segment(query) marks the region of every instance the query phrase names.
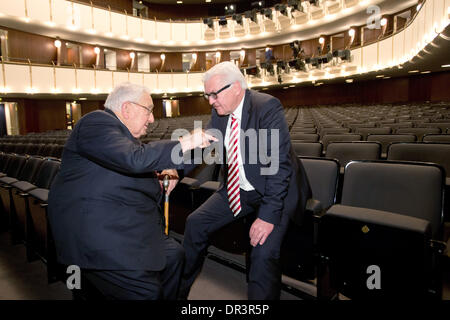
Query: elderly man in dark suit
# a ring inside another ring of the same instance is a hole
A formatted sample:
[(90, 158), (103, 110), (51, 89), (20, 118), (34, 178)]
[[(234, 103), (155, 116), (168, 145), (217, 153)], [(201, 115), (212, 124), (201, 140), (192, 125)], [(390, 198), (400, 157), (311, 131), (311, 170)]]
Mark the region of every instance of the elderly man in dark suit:
[[(245, 79), (238, 68), (231, 62), (223, 62), (210, 69), (204, 76), (205, 97), (213, 107), (211, 121), (208, 127), (219, 130), (224, 139), (225, 184), (201, 206), (187, 218), (183, 244), (186, 255), (186, 260), (180, 292), (180, 299), (187, 298), (190, 288), (201, 268), (211, 233), (230, 223), (251, 213), (256, 213), (256, 218), (250, 227), (249, 240), (252, 247), (248, 286), (248, 299), (279, 299), (281, 287), (281, 274), (279, 260), (281, 244), (290, 219), (300, 224), (307, 201), (312, 195), (304, 169), (292, 150), (288, 128), (280, 101), (272, 96), (248, 89)], [(228, 236), (233, 242), (233, 234)]]
[[(176, 175), (176, 169), (182, 169), (184, 164), (176, 165), (171, 157), (173, 147), (180, 147), (183, 152), (194, 148), (207, 146), (213, 138), (201, 131), (183, 136), (177, 141), (160, 141), (142, 144), (137, 138), (145, 134), (148, 124), (154, 122), (152, 98), (145, 87), (129, 83), (123, 83), (115, 88), (107, 98), (104, 111), (98, 110), (85, 115), (75, 126), (64, 148), (61, 168), (50, 190), (48, 213), (52, 233), (54, 237), (58, 261), (64, 265), (76, 265), (81, 268), (82, 275), (100, 291), (106, 299), (176, 299), (184, 259), (183, 248), (176, 242), (163, 233), (161, 209), (159, 205), (163, 192), (156, 172), (167, 169), (161, 173)], [(177, 179), (172, 179), (168, 192), (174, 188)]]

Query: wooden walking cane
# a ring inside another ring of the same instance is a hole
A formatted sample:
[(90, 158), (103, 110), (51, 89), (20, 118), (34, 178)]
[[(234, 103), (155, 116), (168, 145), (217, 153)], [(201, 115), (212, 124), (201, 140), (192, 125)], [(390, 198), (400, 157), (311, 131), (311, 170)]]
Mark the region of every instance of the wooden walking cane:
[(169, 219), (169, 196), (167, 192), (168, 191), (169, 183), (169, 175), (165, 175), (163, 181), (163, 185), (165, 193), (164, 213), (165, 221), (165, 234), (168, 235)]

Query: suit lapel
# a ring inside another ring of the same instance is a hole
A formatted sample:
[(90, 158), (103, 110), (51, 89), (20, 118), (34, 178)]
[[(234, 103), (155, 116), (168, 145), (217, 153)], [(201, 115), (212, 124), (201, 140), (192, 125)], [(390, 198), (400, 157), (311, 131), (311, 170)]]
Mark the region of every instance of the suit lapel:
[(245, 131), (245, 130), (249, 129), (247, 127), (252, 107), (251, 102), (251, 93), (249, 89), (247, 89), (245, 93), (245, 95), (242, 113), (241, 122), (241, 129)]

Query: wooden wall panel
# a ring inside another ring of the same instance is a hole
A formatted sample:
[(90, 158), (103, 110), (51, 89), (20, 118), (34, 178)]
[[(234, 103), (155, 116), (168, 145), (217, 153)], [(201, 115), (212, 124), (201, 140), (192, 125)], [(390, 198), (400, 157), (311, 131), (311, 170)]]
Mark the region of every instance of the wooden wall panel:
[(438, 74), (434, 74), (432, 77), (431, 81), (430, 98), (431, 101), (450, 101), (450, 91), (448, 88), (450, 81), (450, 71), (446, 71), (448, 72), (443, 72)]
[(77, 0), (79, 2), (86, 3), (84, 4), (90, 5), (92, 1), (93, 5), (96, 6), (104, 8), (108, 8), (108, 5), (113, 10), (122, 12), (127, 11), (127, 13), (132, 13), (132, 7), (133, 9), (132, 1), (128, 0)]
[(104, 110), (104, 102), (106, 101), (91, 101), (88, 100), (84, 101), (79, 101), (79, 102), (81, 105), (82, 116), (83, 116), (88, 113), (97, 110)]
[(57, 55), (57, 51), (54, 45), (54, 39), (47, 37), (19, 31), (10, 29), (8, 29), (8, 47), (9, 51), (8, 53), (11, 60), (24, 62), (29, 59), (34, 63), (47, 64), (51, 64), (53, 60), (56, 63)]
[(117, 69), (126, 70), (128, 67), (128, 70), (131, 66), (131, 59), (129, 55), (130, 52), (125, 50), (115, 49), (116, 53), (116, 57)]
[[(182, 72), (182, 53), (178, 52), (172, 52), (168, 53), (165, 53), (165, 62), (163, 67), (161, 71), (166, 72), (172, 72), (170, 71), (177, 72)], [(159, 55), (158, 58), (160, 59)], [(156, 54), (151, 54), (154, 55)]]

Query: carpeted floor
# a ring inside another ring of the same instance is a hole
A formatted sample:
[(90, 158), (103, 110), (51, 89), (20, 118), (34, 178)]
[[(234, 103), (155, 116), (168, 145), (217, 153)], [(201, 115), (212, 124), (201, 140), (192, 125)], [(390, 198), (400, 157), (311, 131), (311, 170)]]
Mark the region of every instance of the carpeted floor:
[[(47, 284), (46, 266), (42, 261), (38, 260), (30, 263), (26, 261), (26, 253), (24, 245), (11, 245), (8, 233), (4, 232), (0, 234), (0, 300), (68, 300), (72, 299), (72, 294), (62, 282)], [(211, 259), (207, 259), (201, 273), (191, 289), (189, 299), (196, 300), (247, 300), (247, 287), (245, 279), (245, 274)], [(299, 298), (287, 292), (282, 292), (282, 299), (288, 300), (299, 299)]]

